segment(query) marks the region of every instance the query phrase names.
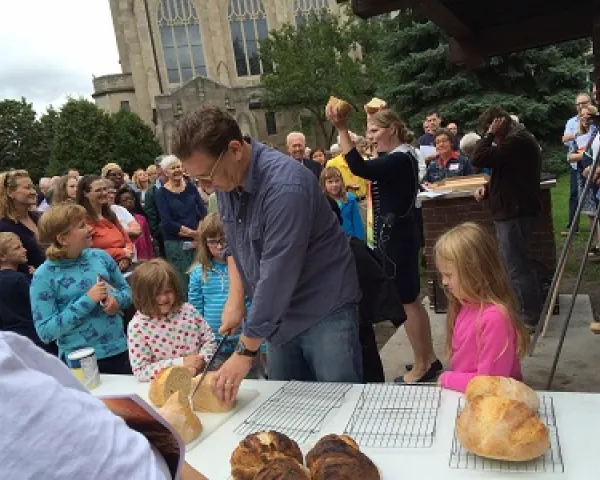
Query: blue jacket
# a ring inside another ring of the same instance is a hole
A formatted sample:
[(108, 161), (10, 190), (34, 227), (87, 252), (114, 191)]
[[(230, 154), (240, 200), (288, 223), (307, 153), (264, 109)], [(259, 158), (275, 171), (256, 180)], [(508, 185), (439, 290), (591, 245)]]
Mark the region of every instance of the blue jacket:
[[(190, 274), (188, 293), (188, 302), (191, 303), (209, 325), (214, 334), (217, 344), (221, 341), (222, 335), (218, 333), (221, 326), (221, 320), (223, 309), (227, 299), (229, 291), (229, 280), (227, 266), (225, 263), (219, 263), (212, 261), (211, 268), (207, 273), (206, 282), (203, 277), (203, 269), (202, 265), (196, 265)], [(239, 334), (229, 337), (223, 348), (222, 353), (230, 354), (234, 351), (239, 339)], [(250, 307), (250, 300), (246, 298), (246, 310), (248, 311)], [(261, 352), (265, 353), (266, 349), (264, 345), (261, 348)]]
[(338, 205), (340, 208), (342, 219), (342, 228), (346, 234), (360, 239), (361, 240), (365, 240), (365, 232), (364, 227), (360, 213), (360, 209), (358, 200), (355, 194), (351, 193), (347, 193), (347, 202), (338, 201)]
[(113, 288), (109, 292), (118, 302), (122, 310), (130, 306), (131, 302), (130, 288), (113, 259), (104, 250), (94, 249), (85, 249), (77, 259), (47, 260), (37, 269), (33, 277), (30, 292), (34, 326), (41, 340), (46, 343), (54, 340), (58, 344), (60, 356), (64, 358), (72, 351), (86, 347), (93, 347), (99, 360), (127, 351), (127, 340), (124, 330), (123, 319), (120, 314), (112, 316), (107, 315), (100, 304), (93, 301), (86, 293), (96, 282), (100, 274)]

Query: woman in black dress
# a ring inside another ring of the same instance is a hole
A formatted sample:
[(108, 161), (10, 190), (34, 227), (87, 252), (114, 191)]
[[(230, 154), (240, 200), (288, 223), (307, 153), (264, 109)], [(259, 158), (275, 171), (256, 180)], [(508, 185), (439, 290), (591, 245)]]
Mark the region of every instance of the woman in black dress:
[(373, 214), (373, 243), (383, 258), (386, 272), (394, 281), (407, 315), (405, 328), (414, 353), (415, 362), (411, 370), (396, 379), (397, 383), (431, 382), (441, 372), (442, 367), (433, 350), (429, 317), (420, 300), (419, 255), (420, 244), (414, 208), (418, 187), (418, 168), (417, 159), (411, 146), (406, 144), (405, 139), (408, 132), (405, 125), (392, 110), (385, 109), (369, 116), (367, 127), (368, 140), (378, 145), (379, 156), (366, 162), (357, 150), (351, 139), (347, 125), (347, 116), (341, 115), (336, 106), (328, 106), (326, 113), (332, 124), (338, 129), (342, 151), (350, 169), (356, 175), (371, 181), (371, 207)]

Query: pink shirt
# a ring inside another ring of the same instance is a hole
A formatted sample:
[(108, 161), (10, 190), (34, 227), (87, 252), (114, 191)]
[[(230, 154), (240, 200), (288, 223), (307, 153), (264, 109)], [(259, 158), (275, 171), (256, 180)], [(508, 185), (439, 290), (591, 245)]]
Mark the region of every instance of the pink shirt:
[(179, 311), (168, 316), (150, 317), (139, 312), (135, 314), (128, 326), (128, 336), (129, 356), (134, 375), (141, 381), (148, 381), (154, 378), (162, 369), (176, 365), (183, 365), (184, 356), (201, 354), (207, 363), (216, 350), (215, 337), (210, 327), (190, 303), (184, 303)]
[(494, 305), (486, 305), (481, 312), (479, 306), (468, 305), (462, 307), (457, 317), (452, 339), (451, 371), (444, 372), (439, 379), (442, 387), (454, 390), (464, 392), (470, 380), (476, 376), (483, 375), (511, 377), (522, 381), (520, 362), (517, 353), (516, 331), (502, 309)]

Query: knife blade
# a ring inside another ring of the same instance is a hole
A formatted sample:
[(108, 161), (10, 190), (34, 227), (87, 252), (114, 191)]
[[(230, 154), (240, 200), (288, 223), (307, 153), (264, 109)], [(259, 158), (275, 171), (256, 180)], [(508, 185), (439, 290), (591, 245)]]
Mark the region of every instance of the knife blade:
[(205, 378), (210, 369), (215, 363), (217, 357), (229, 336), (229, 334), (227, 333), (223, 335), (223, 336), (216, 349), (214, 354), (211, 359), (206, 366), (201, 375), (196, 385), (191, 393), (192, 398)]

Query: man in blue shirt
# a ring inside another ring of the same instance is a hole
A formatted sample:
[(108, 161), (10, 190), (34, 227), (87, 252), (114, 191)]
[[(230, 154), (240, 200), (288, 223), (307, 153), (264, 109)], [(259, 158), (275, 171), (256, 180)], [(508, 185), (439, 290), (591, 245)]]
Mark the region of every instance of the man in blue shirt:
[(240, 383), (248, 372), (263, 340), (267, 340), (268, 375), (270, 379), (311, 381), (362, 382), (361, 348), (359, 343), (357, 305), (360, 295), (355, 264), (345, 236), (326, 200), (313, 173), (292, 158), (255, 141), (244, 141), (238, 124), (228, 113), (216, 107), (207, 106), (185, 116), (177, 123), (172, 139), (172, 151), (182, 160), (188, 172), (200, 180), (201, 185), (215, 189), (229, 247), (230, 295), (222, 317), (221, 333), (236, 330), (245, 318), (244, 292), (253, 300), (244, 322), (237, 350), (215, 375), (213, 390), (219, 398), (227, 400), (234, 398)]
[[(579, 116), (582, 108), (591, 105), (591, 99), (589, 94), (585, 93), (579, 93), (576, 98), (577, 115), (571, 118), (567, 121), (562, 139), (563, 143), (568, 149), (567, 161), (569, 161), (569, 154), (577, 150), (576, 140), (579, 129)], [(569, 219), (566, 231), (560, 232), (563, 236), (567, 234), (575, 215), (578, 203), (579, 197), (578, 187), (579, 175), (577, 168), (577, 163), (570, 163), (570, 184), (569, 207)], [(577, 233), (580, 229), (576, 228)], [(578, 225), (579, 219), (576, 220)]]

